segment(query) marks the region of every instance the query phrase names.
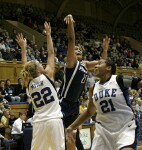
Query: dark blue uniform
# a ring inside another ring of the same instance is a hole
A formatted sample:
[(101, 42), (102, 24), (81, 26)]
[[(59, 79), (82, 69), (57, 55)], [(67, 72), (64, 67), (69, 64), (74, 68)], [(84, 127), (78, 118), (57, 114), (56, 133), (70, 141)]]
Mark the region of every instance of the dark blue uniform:
[(61, 100), (60, 106), (61, 104), (61, 109), (64, 115), (64, 121), (65, 127), (67, 127), (78, 117), (79, 113), (79, 98), (84, 88), (86, 80), (88, 76), (87, 68), (86, 68), (84, 63), (78, 61), (76, 67), (74, 68), (65, 68), (64, 80), (58, 92), (59, 99)]

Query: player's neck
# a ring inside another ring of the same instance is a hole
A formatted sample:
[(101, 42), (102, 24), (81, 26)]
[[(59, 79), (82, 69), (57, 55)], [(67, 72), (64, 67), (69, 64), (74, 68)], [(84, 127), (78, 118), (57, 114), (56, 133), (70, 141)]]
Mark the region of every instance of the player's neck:
[(100, 84), (103, 84), (109, 81), (112, 75), (108, 74), (110, 75), (107, 74), (100, 79)]

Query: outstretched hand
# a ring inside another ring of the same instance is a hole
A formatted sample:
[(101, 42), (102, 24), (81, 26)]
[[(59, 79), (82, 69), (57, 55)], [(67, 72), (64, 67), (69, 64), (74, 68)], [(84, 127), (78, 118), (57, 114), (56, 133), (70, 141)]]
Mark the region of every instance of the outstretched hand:
[(73, 129), (70, 127), (69, 126), (66, 130), (66, 139), (68, 143), (75, 141), (74, 140), (73, 133)]
[(68, 15), (64, 18), (65, 23), (67, 24), (74, 23), (75, 22), (72, 15), (70, 14)]
[(22, 32), (20, 35), (19, 32), (17, 36), (16, 34), (16, 41), (21, 48), (25, 48), (26, 49), (27, 44), (27, 40), (24, 38)]
[(108, 36), (105, 36), (103, 39), (102, 47), (104, 51), (105, 49), (107, 51), (109, 47), (110, 39)]
[(51, 27), (49, 22), (48, 24), (45, 20), (44, 26), (46, 33), (44, 34), (48, 35), (51, 35)]

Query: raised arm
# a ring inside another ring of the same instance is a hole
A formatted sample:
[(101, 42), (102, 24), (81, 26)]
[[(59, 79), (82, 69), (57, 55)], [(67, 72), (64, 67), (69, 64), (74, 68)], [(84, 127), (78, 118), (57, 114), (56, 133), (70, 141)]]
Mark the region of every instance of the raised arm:
[(66, 67), (69, 68), (73, 68), (77, 63), (77, 58), (75, 52), (75, 38), (74, 25), (74, 21), (72, 15), (67, 15), (64, 19), (64, 20), (67, 25), (68, 39), (68, 43), (67, 54)]
[(26, 49), (27, 45), (27, 40), (24, 38), (22, 32), (20, 35), (19, 33), (16, 37), (16, 41), (21, 48), (22, 59), (22, 63), (23, 65), (27, 62), (27, 58), (26, 53), (27, 53)]
[(48, 55), (46, 68), (45, 69), (46, 73), (49, 77), (50, 78), (53, 80), (54, 80), (54, 75), (55, 67), (55, 63), (54, 56), (55, 58), (54, 53), (54, 49), (52, 40), (51, 35), (51, 28), (50, 23), (45, 22), (44, 25), (46, 31), (47, 45), (48, 50), (47, 51)]
[[(103, 50), (102, 55), (102, 59), (106, 59), (107, 57), (109, 44), (110, 42), (110, 37), (109, 39), (107, 35), (103, 40), (102, 46)], [(86, 65), (87, 69), (91, 71), (92, 69), (93, 71), (96, 64), (97, 66), (98, 61), (94, 60), (95, 61), (84, 61), (84, 62)]]

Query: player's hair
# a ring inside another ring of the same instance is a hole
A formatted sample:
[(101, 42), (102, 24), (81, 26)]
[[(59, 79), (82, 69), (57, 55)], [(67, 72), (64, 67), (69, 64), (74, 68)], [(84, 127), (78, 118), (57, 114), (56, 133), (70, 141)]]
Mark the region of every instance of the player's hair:
[(29, 82), (31, 79), (36, 77), (37, 75), (37, 61), (35, 60), (34, 60), (27, 62), (24, 66), (24, 67), (21, 72), (24, 82), (25, 86), (27, 87)]
[(107, 58), (105, 62), (107, 66), (111, 66), (111, 73), (113, 76), (116, 72), (116, 66), (114, 60), (113, 62), (111, 58)]

